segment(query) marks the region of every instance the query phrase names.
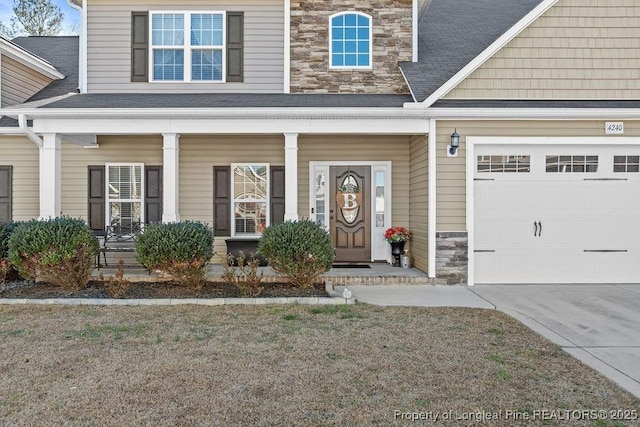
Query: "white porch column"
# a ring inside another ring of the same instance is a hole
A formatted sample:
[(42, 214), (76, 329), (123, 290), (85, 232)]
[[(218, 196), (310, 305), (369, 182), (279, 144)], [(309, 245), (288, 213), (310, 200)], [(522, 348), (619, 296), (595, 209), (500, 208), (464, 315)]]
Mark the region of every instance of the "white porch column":
[(428, 216), (428, 277), (432, 278), (436, 278), (436, 230), (437, 226), (436, 205), (437, 184), (436, 180), (437, 176), (436, 166), (437, 150), (436, 152), (437, 142), (437, 124), (435, 119), (429, 119), (429, 132), (427, 141), (428, 147), (428, 166), (427, 170), (428, 176), (428, 202), (427, 206)]
[(39, 179), (40, 219), (47, 219), (61, 216), (61, 134), (48, 133), (43, 135), (43, 143), (39, 150)]
[(297, 208), (298, 202), (298, 146), (297, 148), (298, 137), (298, 133), (285, 133), (285, 212), (284, 221), (297, 220), (298, 218)]
[(174, 222), (180, 221), (179, 208), (179, 142), (180, 134), (163, 134), (163, 199), (162, 203), (163, 207), (162, 220), (163, 223)]

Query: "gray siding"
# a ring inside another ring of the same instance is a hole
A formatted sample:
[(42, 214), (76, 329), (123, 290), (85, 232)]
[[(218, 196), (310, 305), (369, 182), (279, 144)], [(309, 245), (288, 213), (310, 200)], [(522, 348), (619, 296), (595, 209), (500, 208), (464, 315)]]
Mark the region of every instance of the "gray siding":
[[(253, 92), (282, 93), (284, 74), (284, 8), (282, 0), (256, 0), (220, 1), (190, 0), (183, 2), (178, 2), (167, 0), (134, 0), (128, 1), (88, 0), (88, 91), (93, 93), (138, 92), (190, 93), (207, 92)], [(244, 47), (244, 83), (196, 83), (180, 82), (132, 83), (130, 78), (131, 44), (131, 11), (150, 11), (153, 10), (188, 11), (186, 10), (244, 11), (245, 42)]]

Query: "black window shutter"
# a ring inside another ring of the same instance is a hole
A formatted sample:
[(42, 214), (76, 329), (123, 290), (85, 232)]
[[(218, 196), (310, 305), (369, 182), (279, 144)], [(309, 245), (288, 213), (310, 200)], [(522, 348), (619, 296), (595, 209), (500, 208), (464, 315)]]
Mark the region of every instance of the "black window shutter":
[(243, 54), (244, 32), (244, 12), (227, 12), (227, 71), (226, 82), (243, 82)]
[(131, 82), (145, 82), (149, 81), (148, 71), (149, 45), (148, 34), (149, 36), (148, 25), (148, 12), (132, 12), (131, 19), (132, 24), (131, 33)]
[(12, 166), (0, 166), (0, 223), (9, 222), (12, 220)]
[(95, 231), (103, 231), (105, 227), (105, 165), (90, 165), (88, 168), (88, 222), (91, 229)]
[(163, 179), (162, 170), (162, 166), (145, 166), (145, 208), (146, 224), (162, 222), (163, 203), (163, 190), (162, 185)]
[(285, 206), (285, 170), (284, 166), (271, 166), (270, 201), (271, 225), (279, 224), (284, 222)]
[(213, 208), (214, 212), (214, 236), (231, 236), (231, 220), (230, 216), (231, 212), (231, 170), (230, 166), (214, 166), (214, 204)]

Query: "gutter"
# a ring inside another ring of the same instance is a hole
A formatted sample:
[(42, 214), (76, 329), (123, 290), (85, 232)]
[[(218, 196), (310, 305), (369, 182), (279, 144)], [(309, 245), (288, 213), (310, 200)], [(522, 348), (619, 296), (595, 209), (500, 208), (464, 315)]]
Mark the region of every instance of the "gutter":
[(367, 119), (420, 119), (425, 117), (425, 109), (416, 109), (410, 110), (402, 107), (382, 108), (304, 108), (288, 107), (275, 109), (271, 107), (257, 108), (163, 108), (151, 110), (147, 108), (41, 108), (35, 107), (27, 108), (23, 106), (16, 108), (3, 108), (3, 114), (12, 117), (23, 115), (28, 115), (32, 118), (61, 118), (68, 119), (91, 118), (108, 119), (135, 118), (164, 119), (210, 119), (214, 118), (229, 119), (278, 119), (282, 120), (291, 119), (340, 119), (345, 120), (354, 118)]
[(569, 119), (584, 120), (613, 119), (640, 119), (640, 108), (434, 108), (430, 107), (426, 108), (420, 103), (405, 103), (404, 108), (408, 110), (423, 110), (425, 118), (432, 118), (453, 120), (476, 119), (493, 119), (516, 120), (524, 119), (553, 120), (565, 120)]
[(34, 133), (32, 129), (28, 127), (27, 122), (27, 118), (25, 114), (18, 114), (18, 120), (19, 128), (27, 137), (30, 140), (38, 147), (41, 148), (43, 147), (43, 140), (39, 136)]

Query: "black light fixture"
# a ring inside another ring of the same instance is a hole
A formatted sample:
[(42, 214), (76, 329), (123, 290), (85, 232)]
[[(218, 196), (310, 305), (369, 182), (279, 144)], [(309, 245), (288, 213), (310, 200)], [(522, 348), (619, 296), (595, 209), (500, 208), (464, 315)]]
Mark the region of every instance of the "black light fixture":
[(447, 153), (448, 157), (456, 157), (457, 155), (457, 151), (459, 147), (460, 140), (460, 136), (457, 132), (457, 127), (451, 135), (450, 145), (447, 146)]

